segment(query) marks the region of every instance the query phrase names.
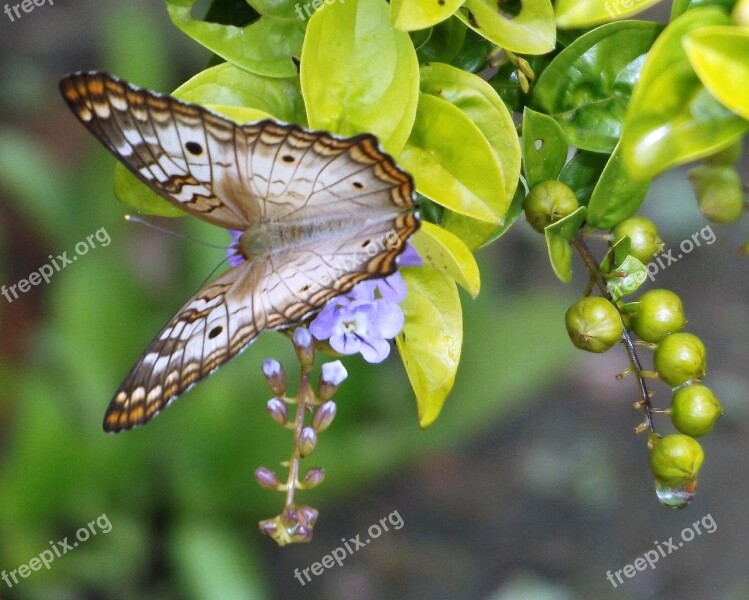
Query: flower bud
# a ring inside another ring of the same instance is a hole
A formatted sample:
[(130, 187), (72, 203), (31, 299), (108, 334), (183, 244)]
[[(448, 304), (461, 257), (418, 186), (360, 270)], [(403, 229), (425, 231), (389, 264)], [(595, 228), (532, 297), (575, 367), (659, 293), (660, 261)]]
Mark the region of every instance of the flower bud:
[(654, 367), (660, 379), (673, 387), (678, 386), (690, 380), (702, 378), (706, 372), (706, 350), (701, 340), (694, 334), (680, 332), (669, 334), (660, 340), (654, 354)]
[(309, 368), (312, 364), (314, 360), (314, 340), (309, 330), (303, 327), (298, 327), (294, 332), (292, 338), (293, 344), (294, 344), (297, 356), (300, 362), (305, 368)]
[(304, 427), (300, 435), (299, 442), (299, 453), (301, 457), (305, 457), (311, 454), (314, 450), (317, 443), (317, 432), (311, 427)]
[(278, 480), (275, 473), (264, 467), (260, 467), (256, 469), (255, 474), (256, 481), (264, 488), (276, 490), (280, 489), (281, 485)]
[(698, 200), (699, 209), (706, 218), (716, 223), (728, 223), (738, 220), (744, 209), (744, 195), (740, 176), (733, 166), (701, 165), (692, 169), (688, 175)]
[(567, 216), (579, 208), (579, 203), (573, 191), (565, 184), (556, 180), (548, 180), (534, 186), (524, 201), (524, 209), (528, 223), (537, 231), (543, 233), (545, 227)]
[(273, 398), (267, 402), (266, 409), (275, 422), (283, 426), (287, 424), (288, 420), (288, 410), (286, 404), (278, 398)]
[(723, 414), (722, 406), (711, 390), (703, 385), (693, 384), (677, 389), (673, 396), (671, 407), (671, 416), (674, 426), (682, 433), (695, 437), (699, 437), (711, 431), (717, 418)]
[(631, 318), (631, 327), (640, 339), (646, 342), (656, 343), (669, 334), (679, 331), (684, 327), (686, 320), (682, 303), (678, 295), (668, 290), (662, 289), (653, 289), (640, 296), (638, 312)]
[(318, 433), (322, 432), (329, 427), (335, 417), (337, 408), (335, 403), (332, 401), (327, 401), (318, 408), (315, 413), (312, 420), (312, 426)]
[(324, 471), (322, 468), (314, 467), (309, 469), (305, 475), (302, 485), (304, 489), (311, 489), (317, 486), (323, 482), (324, 478)]
[(318, 388), (318, 398), (323, 402), (331, 398), (339, 386), (347, 377), (347, 372), (340, 360), (322, 364), (320, 380)]
[(704, 453), (699, 443), (691, 437), (681, 434), (672, 434), (658, 440), (650, 454), (650, 461), (651, 469), (657, 481), (664, 485), (673, 486), (696, 480), (700, 468), (704, 458)]
[(589, 296), (581, 299), (569, 308), (565, 317), (565, 324), (572, 343), (578, 348), (592, 352), (604, 352), (614, 346), (621, 338), (623, 331), (623, 325), (621, 317), (616, 307), (604, 298), (596, 296)]
[(660, 251), (664, 244), (660, 238), (656, 227), (654, 223), (648, 219), (638, 216), (634, 216), (620, 222), (611, 230), (613, 242), (617, 242), (626, 236), (630, 238), (631, 242), (629, 254), (633, 256), (645, 264), (649, 262), (653, 255)]
[(279, 396), (284, 395), (286, 387), (285, 373), (281, 364), (274, 359), (265, 359), (262, 364), (262, 371), (273, 393)]

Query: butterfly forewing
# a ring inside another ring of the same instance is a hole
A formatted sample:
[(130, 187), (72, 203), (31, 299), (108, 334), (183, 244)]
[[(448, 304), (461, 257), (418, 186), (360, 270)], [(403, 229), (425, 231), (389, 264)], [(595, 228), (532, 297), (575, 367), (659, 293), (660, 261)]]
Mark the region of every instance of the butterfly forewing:
[(105, 73), (74, 73), (61, 81), (61, 92), (75, 114), (114, 155), (142, 181), (173, 204), (210, 223), (245, 232), (253, 252), (244, 254), (245, 261), (211, 281), (189, 300), (153, 340), (116, 392), (104, 418), (105, 431), (122, 431), (146, 422), (184, 391), (247, 347), (262, 330), (289, 327), (316, 312), (330, 299), (345, 292), (362, 280), (392, 274), (405, 241), (418, 227), (418, 217), (413, 211), (413, 181), (380, 149), (375, 138), (367, 133), (347, 139), (269, 120), (240, 125), (200, 107), (132, 86)]

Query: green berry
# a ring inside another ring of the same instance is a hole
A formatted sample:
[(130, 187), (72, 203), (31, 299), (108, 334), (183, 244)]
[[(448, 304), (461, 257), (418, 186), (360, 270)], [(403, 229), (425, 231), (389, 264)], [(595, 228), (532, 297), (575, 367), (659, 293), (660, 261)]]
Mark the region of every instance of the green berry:
[(579, 203), (572, 189), (560, 181), (554, 180), (549, 180), (536, 185), (524, 199), (524, 208), (527, 221), (537, 231), (543, 233), (545, 227), (567, 216), (579, 208)]
[(616, 344), (621, 338), (623, 331), (623, 325), (620, 313), (614, 305), (604, 298), (596, 296), (590, 296), (581, 299), (569, 308), (565, 317), (565, 324), (572, 343), (578, 348), (592, 352), (605, 352)]
[(653, 289), (640, 296), (638, 312), (631, 318), (631, 327), (640, 339), (646, 342), (657, 343), (666, 335), (679, 331), (684, 327), (686, 320), (682, 303), (678, 295), (666, 289)]
[(740, 176), (734, 167), (728, 166), (701, 165), (692, 169), (688, 175), (698, 199), (699, 209), (706, 218), (716, 223), (728, 223), (738, 220), (744, 209), (744, 195)]
[(702, 385), (693, 384), (678, 389), (673, 395), (671, 407), (671, 416), (674, 426), (682, 433), (695, 437), (701, 436), (711, 431), (717, 418), (723, 413), (721, 404), (710, 389)]
[(654, 354), (654, 367), (661, 379), (668, 384), (675, 387), (693, 379), (702, 378), (706, 372), (706, 352), (704, 344), (697, 336), (689, 333), (673, 333), (666, 336), (659, 342)]
[(704, 459), (704, 453), (699, 443), (691, 437), (681, 434), (672, 434), (658, 440), (650, 454), (650, 461), (651, 469), (655, 477), (660, 483), (668, 485), (678, 485), (695, 480)]
[(654, 223), (648, 219), (638, 216), (634, 216), (620, 222), (611, 230), (613, 242), (617, 242), (626, 236), (630, 238), (631, 244), (629, 253), (646, 265), (654, 254), (658, 253), (663, 248), (663, 242), (660, 238), (656, 227)]

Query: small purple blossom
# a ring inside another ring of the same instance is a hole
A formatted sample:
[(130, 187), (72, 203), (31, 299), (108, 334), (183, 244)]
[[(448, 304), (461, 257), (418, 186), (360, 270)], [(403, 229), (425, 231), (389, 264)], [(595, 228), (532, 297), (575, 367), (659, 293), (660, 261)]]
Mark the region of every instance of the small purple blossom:
[(226, 257), (228, 262), (231, 267), (235, 267), (245, 261), (239, 249), (239, 240), (243, 232), (238, 230), (228, 230), (228, 232), (233, 239), (227, 248)]
[(323, 364), (321, 368), (321, 382), (333, 386), (338, 386), (347, 378), (348, 374), (344, 366), (339, 359), (335, 361)]

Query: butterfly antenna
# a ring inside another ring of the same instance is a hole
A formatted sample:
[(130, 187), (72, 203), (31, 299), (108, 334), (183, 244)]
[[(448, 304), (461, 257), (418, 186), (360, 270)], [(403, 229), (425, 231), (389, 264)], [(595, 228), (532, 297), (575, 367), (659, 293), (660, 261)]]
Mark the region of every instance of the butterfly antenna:
[(203, 246), (222, 250), (226, 250), (227, 245), (219, 245), (193, 238), (185, 234), (162, 227), (133, 215), (127, 214), (124, 217), (126, 221), (141, 224), (149, 228), (174, 237), (192, 242)]

